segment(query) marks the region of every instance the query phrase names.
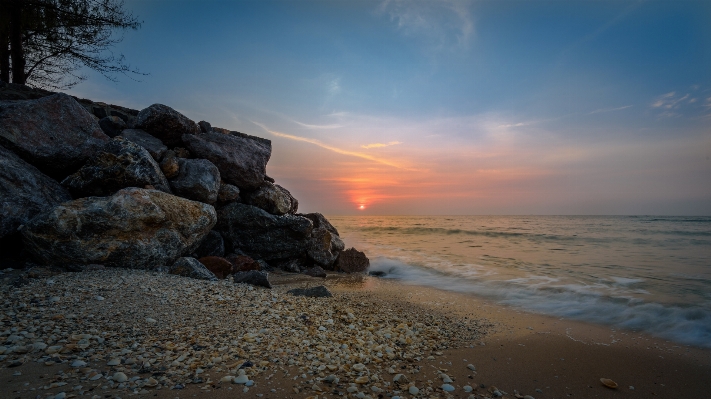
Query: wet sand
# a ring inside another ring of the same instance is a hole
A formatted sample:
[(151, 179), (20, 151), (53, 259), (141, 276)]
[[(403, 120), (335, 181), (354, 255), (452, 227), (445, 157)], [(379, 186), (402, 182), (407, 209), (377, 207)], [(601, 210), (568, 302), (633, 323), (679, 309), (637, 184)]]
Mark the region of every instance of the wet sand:
[[(679, 345), (638, 333), (528, 313), (494, 304), (472, 296), (407, 285), (370, 277), (329, 276), (325, 283), (336, 297), (369, 300), (363, 312), (378, 306), (377, 312), (392, 309), (395, 314), (416, 315), (422, 320), (432, 319), (438, 322), (469, 322), (487, 334), (468, 340), (442, 343), (445, 347), (425, 352), (419, 361), (413, 358), (365, 364), (380, 377), (382, 392), (372, 392), (359, 387), (362, 392), (373, 397), (413, 397), (404, 389), (398, 389), (391, 383), (394, 373), (402, 373), (421, 390), (419, 397), (489, 398), (501, 394), (506, 398), (530, 396), (534, 398), (619, 398), (623, 397), (704, 398), (711, 397), (711, 350)], [(256, 374), (252, 379), (257, 383), (244, 393), (242, 385), (228, 383), (186, 384), (184, 389), (148, 389), (140, 395), (127, 390), (105, 389), (83, 381), (85, 393), (76, 397), (134, 397), (180, 398), (201, 397), (230, 398), (308, 398), (356, 397), (345, 391), (347, 374), (339, 374), (343, 382), (338, 386), (319, 381), (325, 374), (309, 373), (306, 365), (285, 365)], [(61, 388), (37, 389), (57, 376), (58, 371), (71, 372), (68, 362), (47, 366), (42, 363), (28, 362), (19, 367), (7, 368), (6, 361), (0, 371), (0, 398), (45, 398), (63, 391), (71, 398), (73, 383)], [(289, 275), (275, 278), (275, 291), (283, 294), (288, 288), (321, 285), (325, 280)], [(442, 392), (442, 372), (452, 378), (453, 392)], [(204, 377), (217, 381), (226, 373), (207, 368)], [(617, 389), (606, 388), (599, 382), (604, 376), (620, 384)], [(318, 306), (329, 306), (329, 298), (310, 300)], [(96, 369), (106, 369), (105, 362), (97, 362)], [(474, 387), (473, 393), (464, 392), (464, 385)], [(322, 389), (314, 391), (312, 381)], [(477, 371), (466, 368), (471, 363)], [(426, 387), (433, 387), (430, 392), (424, 392)], [(149, 296), (146, 301), (157, 300)]]

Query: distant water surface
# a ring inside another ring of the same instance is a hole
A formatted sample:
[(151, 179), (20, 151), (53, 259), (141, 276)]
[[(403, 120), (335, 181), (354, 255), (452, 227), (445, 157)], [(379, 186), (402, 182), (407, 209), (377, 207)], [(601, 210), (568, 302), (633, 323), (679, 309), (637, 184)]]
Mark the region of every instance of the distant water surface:
[(385, 217), (329, 217), (347, 244), (365, 251), (371, 260), (371, 270), (385, 271), (387, 278), (397, 279), (407, 284), (422, 285), (478, 295), (505, 304), (541, 313), (644, 331), (681, 343), (711, 348), (711, 217), (589, 216), (451, 216)]

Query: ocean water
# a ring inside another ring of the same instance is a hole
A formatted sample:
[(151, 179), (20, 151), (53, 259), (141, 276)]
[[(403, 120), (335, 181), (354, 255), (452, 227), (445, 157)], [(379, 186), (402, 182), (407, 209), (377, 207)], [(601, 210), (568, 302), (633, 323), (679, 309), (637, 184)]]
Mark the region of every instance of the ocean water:
[(365, 252), (371, 260), (371, 270), (385, 272), (383, 278), (396, 279), (406, 284), (428, 286), (480, 296), (500, 303), (539, 313), (642, 331), (680, 343), (711, 348), (711, 217), (593, 216), (413, 216), (394, 217), (355, 216), (329, 218), (347, 244)]

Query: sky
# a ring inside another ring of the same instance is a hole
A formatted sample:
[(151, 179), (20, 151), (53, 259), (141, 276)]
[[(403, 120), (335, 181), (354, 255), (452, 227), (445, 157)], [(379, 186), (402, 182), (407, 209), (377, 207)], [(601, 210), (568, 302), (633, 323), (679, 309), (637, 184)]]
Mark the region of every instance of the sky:
[(69, 91), (74, 95), (138, 109), (157, 103), (167, 104), (194, 120), (270, 139), (274, 150), (266, 172), (300, 201), (300, 211), (330, 215), (609, 214), (711, 215), (711, 1), (482, 1), (420, 0), (244, 1), (127, 0), (124, 5), (143, 22), (140, 30), (123, 32), (123, 41), (113, 49), (148, 76), (120, 77), (117, 84), (87, 70), (89, 79)]

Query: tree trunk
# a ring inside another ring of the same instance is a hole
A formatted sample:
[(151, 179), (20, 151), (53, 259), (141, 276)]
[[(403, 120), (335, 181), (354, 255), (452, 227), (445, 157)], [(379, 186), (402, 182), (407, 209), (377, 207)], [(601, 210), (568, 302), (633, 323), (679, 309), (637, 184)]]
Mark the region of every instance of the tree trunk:
[(10, 82), (10, 63), (9, 40), (9, 22), (10, 20), (6, 10), (8, 10), (8, 0), (0, 0), (0, 10), (5, 10), (0, 17), (0, 81), (8, 83)]
[(22, 12), (23, 0), (8, 0), (9, 6), (8, 8), (10, 19), (9, 39), (10, 45), (10, 53), (12, 60), (12, 77), (13, 83), (21, 84), (25, 84), (25, 59), (22, 44), (22, 23), (23, 17)]

